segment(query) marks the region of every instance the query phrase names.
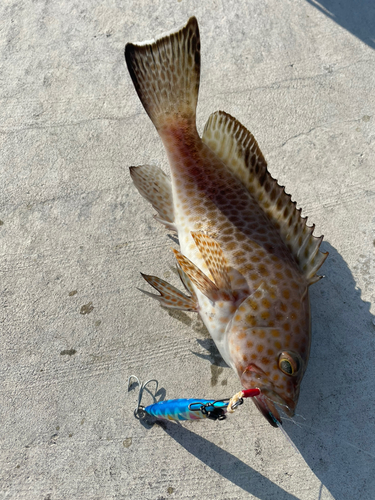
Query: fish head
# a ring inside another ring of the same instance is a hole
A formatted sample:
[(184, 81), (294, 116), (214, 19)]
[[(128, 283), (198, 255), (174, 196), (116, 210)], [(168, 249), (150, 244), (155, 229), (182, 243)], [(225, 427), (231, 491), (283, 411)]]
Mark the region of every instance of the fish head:
[(308, 361), (310, 346), (310, 334), (311, 328), (310, 321), (308, 293), (303, 293), (303, 287), (296, 289), (295, 295), (290, 294), (290, 301), (282, 300), (282, 293), (275, 292), (263, 284), (255, 292), (242, 302), (234, 314), (227, 331), (229, 351), (232, 365), (236, 370), (242, 385), (246, 389), (258, 388), (261, 392), (259, 396), (253, 398), (255, 404), (271, 425), (276, 426), (282, 422), (278, 408), (285, 414), (290, 417), (294, 415), (300, 392), (300, 386)]
[(270, 360), (267, 356), (259, 357), (254, 361), (256, 362), (248, 364), (240, 375), (242, 386), (246, 389), (259, 388), (261, 393), (253, 399), (256, 406), (272, 426), (277, 427), (281, 422), (281, 418), (277, 407), (281, 407), (284, 413), (291, 417), (294, 415), (299, 396), (300, 388), (300, 383), (303, 376), (305, 364), (302, 357), (297, 352), (284, 350), (279, 353)]

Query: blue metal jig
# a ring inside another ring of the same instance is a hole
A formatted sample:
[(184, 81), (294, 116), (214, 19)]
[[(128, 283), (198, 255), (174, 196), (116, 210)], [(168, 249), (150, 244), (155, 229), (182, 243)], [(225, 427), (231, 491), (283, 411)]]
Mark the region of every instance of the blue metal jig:
[(259, 389), (253, 389), (241, 391), (232, 398), (219, 400), (209, 399), (176, 399), (158, 402), (146, 407), (141, 405), (143, 393), (149, 383), (156, 382), (156, 387), (159, 385), (155, 379), (151, 379), (144, 383), (141, 383), (137, 376), (131, 375), (128, 380), (128, 390), (130, 389), (131, 383), (131, 379), (135, 378), (138, 383), (139, 387), (138, 403), (134, 413), (138, 419), (142, 411), (157, 418), (174, 421), (195, 420), (207, 418), (213, 420), (222, 420), (226, 418), (226, 413), (234, 411), (238, 406), (242, 404), (244, 397), (252, 397), (260, 394)]

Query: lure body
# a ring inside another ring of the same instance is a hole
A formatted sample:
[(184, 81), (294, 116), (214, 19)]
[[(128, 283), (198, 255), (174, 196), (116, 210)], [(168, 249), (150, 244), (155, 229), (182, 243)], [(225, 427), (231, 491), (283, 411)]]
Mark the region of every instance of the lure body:
[[(206, 399), (177, 399), (162, 401), (155, 403), (144, 408), (140, 407), (148, 414), (160, 419), (176, 421), (191, 420), (196, 420), (206, 418), (214, 420), (220, 419), (224, 419), (226, 412), (233, 413), (236, 408), (243, 403), (243, 399), (258, 396), (260, 395), (260, 391), (257, 387), (252, 389), (244, 390), (239, 392), (229, 399), (220, 400)], [(144, 389), (147, 384), (141, 384), (137, 378), (140, 388), (140, 398)], [(138, 407), (135, 412), (138, 413)]]
[[(228, 404), (229, 401), (225, 402), (203, 399), (177, 399), (173, 400), (162, 401), (148, 406), (144, 408), (145, 412), (157, 418), (174, 421), (196, 420), (210, 417), (210, 413), (217, 409), (221, 410), (218, 414), (225, 415)], [(202, 407), (206, 408), (204, 412), (200, 411)]]
[(227, 364), (237, 373), (245, 389), (260, 387), (261, 393), (253, 400), (272, 426), (280, 417), (274, 403), (282, 405), (287, 414), (293, 415), (298, 400), (300, 383), (307, 365), (310, 347), (310, 315), (308, 287), (320, 278), (315, 274), (327, 256), (319, 251), (321, 239), (312, 235), (313, 227), (308, 227), (291, 199), (267, 171), (267, 164), (252, 134), (235, 119), (222, 111), (214, 113), (208, 121), (201, 139), (197, 133), (195, 120), (200, 68), (200, 49), (198, 23), (194, 17), (180, 30), (151, 43), (127, 44), (125, 51), (126, 62), (137, 93), (156, 128), (166, 149), (171, 169), (171, 182), (161, 170), (151, 166), (131, 167), (131, 176), (138, 190), (151, 203), (158, 213), (156, 218), (168, 228), (177, 231), (181, 251), (174, 250), (181, 279), (188, 293), (184, 294), (168, 283), (154, 276), (142, 275), (161, 295), (147, 294), (157, 299), (165, 307), (198, 312)]

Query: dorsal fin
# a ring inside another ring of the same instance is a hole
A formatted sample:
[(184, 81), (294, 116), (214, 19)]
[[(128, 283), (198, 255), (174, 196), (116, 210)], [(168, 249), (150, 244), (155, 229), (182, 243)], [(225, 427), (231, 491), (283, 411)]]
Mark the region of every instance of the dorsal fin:
[(290, 195), (285, 193), (285, 188), (279, 185), (267, 170), (267, 164), (253, 135), (233, 117), (223, 111), (217, 111), (210, 116), (204, 130), (202, 140), (232, 171), (241, 181), (253, 196), (272, 222), (279, 230), (282, 238), (293, 254), (310, 285), (321, 278), (315, 274), (321, 266), (329, 253), (323, 253), (318, 249), (324, 236), (318, 237), (313, 236), (314, 225), (310, 227), (306, 225), (307, 217), (301, 217), (301, 209), (296, 209), (296, 202), (292, 202)]

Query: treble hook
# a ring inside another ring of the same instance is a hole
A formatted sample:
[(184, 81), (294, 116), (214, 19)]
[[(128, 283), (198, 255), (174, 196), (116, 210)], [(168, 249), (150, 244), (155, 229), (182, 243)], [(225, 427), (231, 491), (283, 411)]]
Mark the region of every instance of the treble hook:
[(156, 383), (156, 387), (155, 392), (157, 392), (158, 386), (158, 381), (155, 379), (150, 379), (148, 380), (144, 383), (141, 382), (137, 376), (133, 375), (131, 375), (128, 379), (128, 391), (129, 391), (132, 384), (131, 381), (132, 378), (136, 379), (137, 382), (139, 387), (139, 392), (138, 397), (137, 406), (134, 411), (135, 418), (139, 416), (140, 409), (141, 410), (145, 409), (144, 408), (141, 404), (143, 393), (149, 383), (154, 382)]

